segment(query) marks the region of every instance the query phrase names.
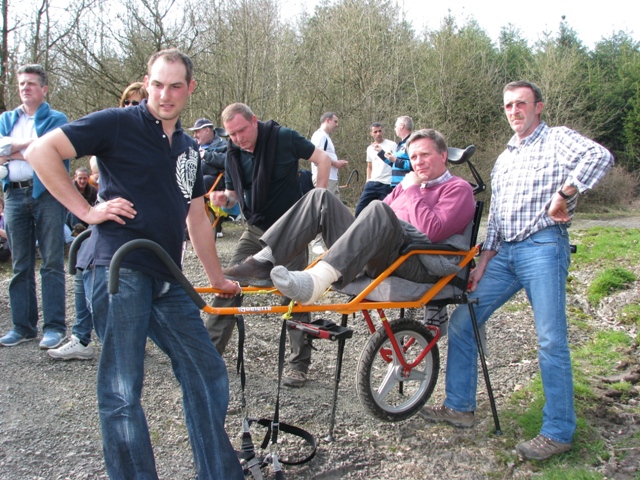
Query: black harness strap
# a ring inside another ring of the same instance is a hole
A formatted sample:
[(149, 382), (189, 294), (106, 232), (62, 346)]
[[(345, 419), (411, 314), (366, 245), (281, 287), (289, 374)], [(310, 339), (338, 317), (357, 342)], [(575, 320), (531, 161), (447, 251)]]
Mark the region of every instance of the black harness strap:
[(255, 480), (263, 480), (261, 469), (263, 465), (263, 459), (257, 457), (251, 435), (250, 430), (251, 419), (248, 418), (245, 394), (246, 378), (246, 374), (244, 366), (244, 352), (245, 328), (243, 316), (238, 315), (236, 320), (238, 331), (238, 353), (236, 369), (240, 376), (241, 386), (241, 409), (243, 413), (243, 427), (241, 451), (236, 452), (239, 459), (243, 461), (245, 474), (251, 474)]
[[(317, 448), (316, 439), (308, 432), (298, 427), (279, 422), (280, 408), (280, 397), (282, 374), (284, 369), (287, 322), (283, 321), (279, 344), (278, 363), (278, 384), (274, 415), (274, 419), (256, 419), (248, 417), (245, 394), (246, 378), (244, 363), (244, 351), (245, 331), (243, 317), (237, 315), (238, 337), (238, 349), (237, 372), (240, 376), (241, 384), (241, 406), (244, 414), (243, 423), (242, 444), (241, 451), (237, 452), (238, 458), (244, 462), (245, 475), (251, 474), (255, 480), (263, 480), (261, 469), (269, 464), (273, 465), (276, 480), (284, 480), (284, 474), (281, 465), (300, 465), (308, 462), (314, 458)], [(299, 460), (291, 461), (279, 460), (277, 452), (277, 444), (279, 432), (287, 433), (301, 438), (307, 442), (312, 450), (308, 456)], [(260, 447), (264, 450), (271, 444), (270, 453), (264, 458), (256, 456), (254, 444), (250, 432), (250, 426), (254, 423), (266, 427), (267, 431)]]

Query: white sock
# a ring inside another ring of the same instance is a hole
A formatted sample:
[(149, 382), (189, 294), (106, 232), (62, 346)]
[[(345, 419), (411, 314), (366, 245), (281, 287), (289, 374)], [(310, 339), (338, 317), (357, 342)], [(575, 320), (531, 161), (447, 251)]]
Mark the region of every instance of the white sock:
[(256, 261), (263, 262), (268, 262), (275, 265), (276, 262), (274, 257), (273, 256), (271, 248), (268, 245), (255, 255), (254, 254), (254, 258)]
[(286, 296), (304, 305), (313, 304), (323, 295), (329, 286), (340, 278), (341, 273), (325, 261), (321, 261), (309, 270), (299, 272), (295, 271), (290, 271), (282, 266), (276, 266), (271, 272), (271, 277), (274, 284), (278, 290)]

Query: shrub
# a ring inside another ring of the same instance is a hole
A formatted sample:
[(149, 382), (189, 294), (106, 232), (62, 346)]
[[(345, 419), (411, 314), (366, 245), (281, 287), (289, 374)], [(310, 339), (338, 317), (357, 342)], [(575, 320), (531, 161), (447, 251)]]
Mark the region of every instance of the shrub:
[(594, 189), (590, 191), (579, 200), (577, 210), (583, 212), (602, 212), (613, 206), (619, 206), (628, 207), (634, 200), (640, 189), (640, 175), (636, 172), (629, 172), (624, 167), (618, 166), (614, 166), (605, 177)]

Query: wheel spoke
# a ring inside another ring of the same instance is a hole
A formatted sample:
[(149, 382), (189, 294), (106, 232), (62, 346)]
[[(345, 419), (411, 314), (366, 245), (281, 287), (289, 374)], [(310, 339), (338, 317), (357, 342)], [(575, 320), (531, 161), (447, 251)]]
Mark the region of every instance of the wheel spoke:
[(379, 401), (383, 401), (387, 397), (389, 393), (399, 382), (395, 374), (396, 369), (395, 362), (388, 365), (386, 374), (384, 378), (376, 390), (377, 392), (377, 397)]

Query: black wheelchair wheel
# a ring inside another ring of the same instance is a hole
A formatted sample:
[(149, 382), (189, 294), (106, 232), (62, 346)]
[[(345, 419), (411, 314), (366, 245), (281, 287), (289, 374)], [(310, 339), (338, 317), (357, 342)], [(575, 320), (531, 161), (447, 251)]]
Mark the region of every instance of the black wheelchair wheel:
[[(428, 352), (418, 365), (406, 374), (394, 350), (384, 327), (380, 327), (370, 338), (362, 353), (358, 364), (356, 386), (361, 403), (370, 414), (384, 421), (397, 422), (411, 417), (426, 403), (435, 388), (439, 372), (439, 353), (437, 344)], [(409, 364), (416, 360), (433, 338), (432, 333), (421, 322), (405, 318), (401, 318), (388, 322), (399, 346), (404, 352), (405, 359)]]

